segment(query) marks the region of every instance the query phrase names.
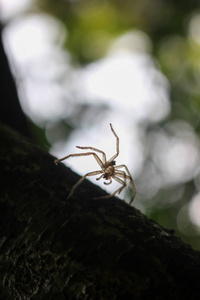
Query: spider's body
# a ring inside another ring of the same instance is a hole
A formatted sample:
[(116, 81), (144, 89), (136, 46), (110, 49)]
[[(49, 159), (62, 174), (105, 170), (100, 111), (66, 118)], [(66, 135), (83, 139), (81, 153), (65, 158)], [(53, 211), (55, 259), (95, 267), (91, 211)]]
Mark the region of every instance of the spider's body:
[[(136, 193), (136, 189), (134, 183), (134, 182), (128, 169), (126, 165), (122, 164), (122, 165), (115, 166), (116, 163), (114, 159), (119, 155), (119, 139), (112, 126), (110, 123), (110, 127), (112, 131), (116, 138), (116, 149), (117, 153), (107, 161), (106, 158), (106, 154), (101, 150), (91, 147), (85, 147), (77, 146), (77, 148), (82, 149), (89, 149), (96, 152), (93, 152), (80, 153), (76, 154), (71, 154), (55, 161), (55, 164), (66, 159), (70, 157), (80, 156), (84, 156), (93, 155), (97, 162), (101, 168), (101, 170), (91, 172), (84, 175), (73, 187), (69, 195), (68, 194), (68, 198), (71, 197), (75, 190), (78, 186), (86, 177), (101, 174), (96, 180), (100, 180), (102, 178), (106, 180), (109, 180), (109, 182), (104, 182), (104, 184), (108, 185), (112, 183), (112, 178), (119, 182), (122, 186), (115, 191), (115, 192), (110, 195), (107, 195), (100, 198), (108, 198), (113, 196), (117, 193), (119, 194), (126, 186), (126, 180), (129, 179), (133, 189), (133, 196), (130, 202), (130, 205), (134, 199)], [(98, 152), (102, 154), (102, 161), (96, 153), (94, 153)], [(125, 171), (120, 170), (118, 169), (125, 168)]]
[(103, 178), (107, 180), (111, 179), (111, 178), (114, 173), (114, 166), (116, 163), (115, 161), (111, 161), (111, 162), (105, 164), (104, 168), (103, 169), (104, 173), (103, 174)]

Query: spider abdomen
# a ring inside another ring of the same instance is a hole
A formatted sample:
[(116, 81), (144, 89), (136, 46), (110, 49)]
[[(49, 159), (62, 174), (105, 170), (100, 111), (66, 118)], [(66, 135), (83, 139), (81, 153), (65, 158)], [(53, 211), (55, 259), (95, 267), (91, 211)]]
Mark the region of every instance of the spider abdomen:
[(107, 180), (111, 178), (114, 173), (114, 168), (111, 164), (110, 166), (108, 166), (105, 170), (103, 178), (105, 178)]

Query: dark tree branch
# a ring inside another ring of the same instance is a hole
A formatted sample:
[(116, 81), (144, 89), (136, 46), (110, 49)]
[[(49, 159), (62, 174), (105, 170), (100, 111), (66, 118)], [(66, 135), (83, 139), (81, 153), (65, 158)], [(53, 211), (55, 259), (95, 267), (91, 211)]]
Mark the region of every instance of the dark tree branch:
[(2, 176), (0, 194), (0, 273), (1, 299), (138, 299), (200, 299), (199, 279), (200, 275), (200, 254), (174, 236), (168, 231), (143, 215), (137, 210), (117, 198), (93, 200), (93, 197), (105, 194), (99, 187), (95, 186), (87, 180), (81, 184), (72, 198), (67, 201), (67, 196), (71, 188), (79, 177), (63, 165), (55, 166), (53, 157), (38, 147), (31, 144), (10, 130), (1, 126), (0, 164)]
[(0, 21), (0, 99), (1, 103), (0, 116), (0, 120), (5, 124), (16, 130), (25, 136), (30, 137), (31, 135), (28, 121), (24, 114), (22, 110), (19, 102), (18, 95), (15, 83), (12, 74), (10, 70), (9, 63), (6, 55), (4, 49), (2, 38), (3, 26)]

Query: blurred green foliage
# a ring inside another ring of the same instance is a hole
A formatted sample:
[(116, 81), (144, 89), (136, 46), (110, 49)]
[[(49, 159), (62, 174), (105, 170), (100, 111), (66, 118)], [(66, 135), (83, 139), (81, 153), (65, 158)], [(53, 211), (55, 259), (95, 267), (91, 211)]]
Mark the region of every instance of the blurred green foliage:
[[(172, 111), (172, 118), (186, 118), (197, 130), (199, 126), (198, 116), (200, 108), (198, 76), (200, 71), (200, 44), (190, 38), (188, 31), (188, 23), (192, 16), (198, 13), (199, 5), (198, 1), (163, 1), (159, 0), (153, 1), (146, 0), (138, 1), (127, 0), (123, 1), (95, 1), (89, 0), (81, 1), (77, 0), (73, 1), (61, 0), (41, 0), (36, 2), (40, 9), (53, 15), (61, 20), (66, 26), (67, 32), (66, 47), (72, 54), (75, 60), (83, 64), (91, 62), (103, 57), (114, 38), (127, 31), (134, 29), (138, 29), (145, 32), (151, 39), (153, 46), (152, 54), (157, 60), (163, 72), (170, 81), (172, 90), (171, 94), (174, 107)], [(182, 108), (179, 107), (178, 102)]]
[[(171, 90), (171, 112), (167, 119), (158, 125), (163, 129), (168, 121), (180, 120), (191, 125), (199, 140), (200, 120), (200, 32), (196, 28), (194, 23), (198, 21), (199, 5), (199, 1), (186, 1), (138, 0), (134, 1), (130, 0), (106, 0), (99, 1), (91, 0), (74, 1), (60, 0), (40, 0), (36, 2), (39, 10), (50, 14), (61, 20), (66, 27), (67, 35), (65, 46), (75, 60), (80, 64), (87, 64), (103, 57), (114, 39), (127, 31), (136, 29), (145, 32), (152, 42), (152, 56), (170, 82)], [(199, 181), (195, 179), (167, 189), (162, 189), (154, 196), (154, 200), (147, 209), (147, 214), (162, 225), (175, 230), (177, 234), (181, 236), (183, 240), (192, 244), (194, 248), (200, 249), (199, 229), (188, 221), (188, 212), (184, 214), (186, 231), (183, 231), (179, 228), (176, 221), (183, 206), (188, 203), (197, 192)], [(177, 201), (173, 202), (167, 201), (178, 193)], [(150, 127), (147, 131), (147, 135), (154, 129)]]

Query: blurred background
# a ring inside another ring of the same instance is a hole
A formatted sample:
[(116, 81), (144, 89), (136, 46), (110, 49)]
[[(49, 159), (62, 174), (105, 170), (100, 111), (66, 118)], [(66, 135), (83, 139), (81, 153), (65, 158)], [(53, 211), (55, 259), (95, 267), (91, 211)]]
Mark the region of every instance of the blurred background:
[[(110, 129), (109, 122), (113, 126), (120, 139), (120, 153), (116, 163), (127, 165), (135, 181), (137, 194), (133, 205), (158, 223), (170, 229), (174, 229), (176, 234), (195, 249), (200, 250), (200, 119), (200, 11), (198, 1), (126, 0), (98, 0), (0, 0), (0, 19), (4, 26), (3, 38), (5, 47), (16, 82), (22, 107), (25, 113), (32, 122), (32, 127), (41, 146), (57, 157), (82, 151), (75, 146), (92, 146), (106, 152), (108, 159), (116, 153), (116, 141)], [(100, 169), (93, 157), (70, 158), (65, 163), (80, 175)], [(89, 178), (94, 182), (110, 192), (118, 188), (117, 182), (105, 187), (102, 181), (96, 182), (95, 178)], [(119, 197), (128, 201), (132, 192), (129, 188)]]

